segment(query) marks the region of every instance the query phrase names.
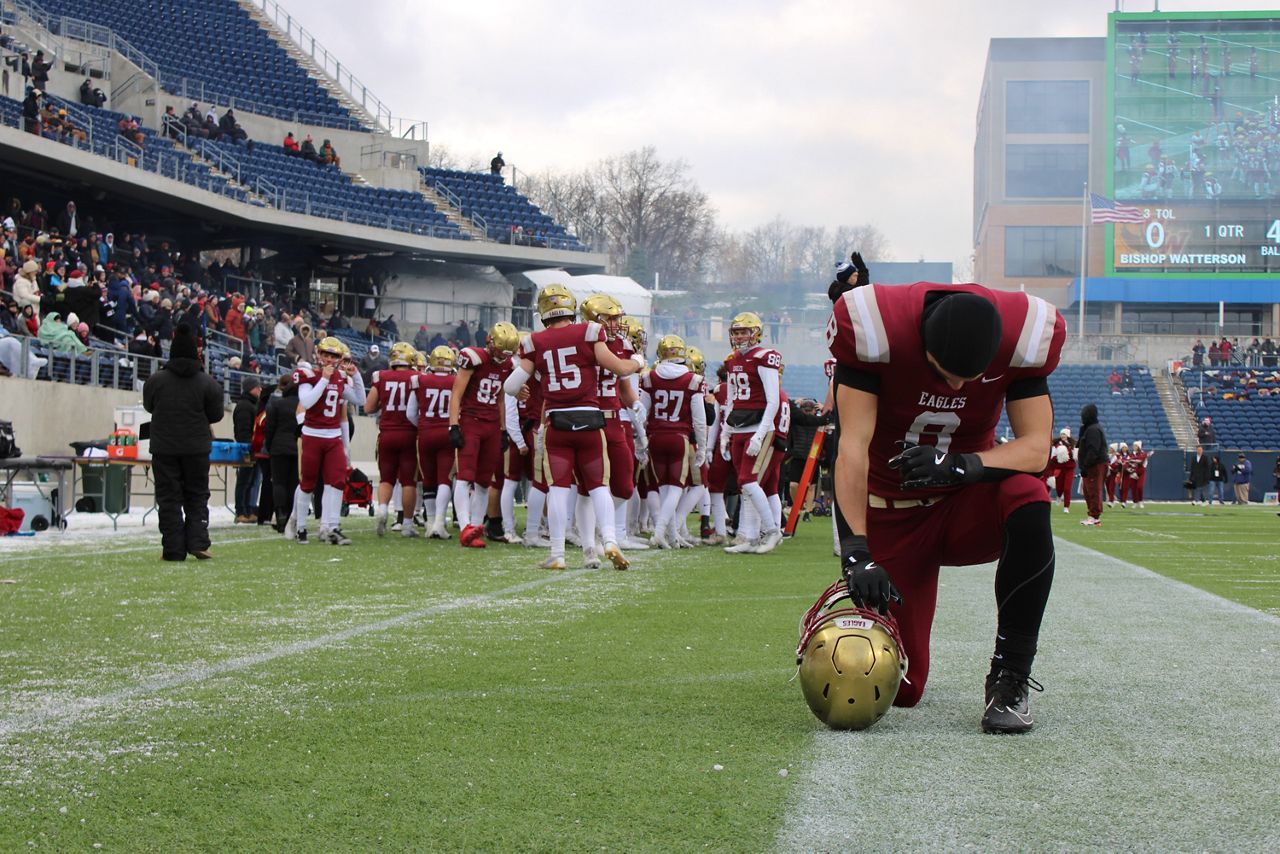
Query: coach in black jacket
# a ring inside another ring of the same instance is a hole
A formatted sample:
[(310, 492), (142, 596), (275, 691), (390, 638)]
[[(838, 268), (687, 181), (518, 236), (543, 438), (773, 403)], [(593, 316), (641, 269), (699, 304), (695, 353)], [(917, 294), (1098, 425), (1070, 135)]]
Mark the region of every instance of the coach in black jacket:
[(143, 386), (143, 406), (152, 416), (150, 441), (163, 560), (184, 561), (189, 553), (202, 560), (211, 558), (208, 528), (209, 468), (212, 434), (210, 425), (221, 420), (224, 414), (222, 389), (203, 369), (191, 327), (182, 324), (175, 332), (168, 363), (148, 379)]

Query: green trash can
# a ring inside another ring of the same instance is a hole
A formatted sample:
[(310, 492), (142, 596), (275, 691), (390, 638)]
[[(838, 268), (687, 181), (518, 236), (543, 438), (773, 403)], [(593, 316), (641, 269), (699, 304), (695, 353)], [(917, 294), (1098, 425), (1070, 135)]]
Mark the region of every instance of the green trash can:
[[(81, 496), (76, 509), (82, 512), (99, 512), (126, 513), (130, 510), (125, 487), (131, 468), (120, 465), (91, 465), (83, 465), (81, 477)], [(86, 510), (80, 510), (80, 506), (84, 506)]]

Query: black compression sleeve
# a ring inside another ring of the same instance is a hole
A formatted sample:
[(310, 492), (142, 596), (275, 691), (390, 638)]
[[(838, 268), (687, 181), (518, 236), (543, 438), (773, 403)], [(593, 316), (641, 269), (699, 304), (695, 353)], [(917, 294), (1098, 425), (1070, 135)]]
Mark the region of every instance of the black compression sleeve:
[(880, 386), (880, 376), (871, 373), (841, 364), (835, 366), (834, 379), (837, 384), (849, 386), (873, 394), (878, 394)]
[(1006, 392), (1006, 400), (1016, 400), (1049, 395), (1049, 389), (1046, 377), (1031, 377), (1017, 380), (1011, 383)]

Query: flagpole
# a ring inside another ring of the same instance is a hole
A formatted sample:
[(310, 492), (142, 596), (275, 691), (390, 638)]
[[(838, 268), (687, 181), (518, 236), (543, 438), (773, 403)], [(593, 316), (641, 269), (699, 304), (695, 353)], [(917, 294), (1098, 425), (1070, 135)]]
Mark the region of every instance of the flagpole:
[(1080, 271), (1080, 279), (1078, 317), (1078, 340), (1083, 341), (1085, 329), (1085, 299), (1087, 272), (1088, 244), (1088, 228), (1090, 211), (1088, 181), (1083, 184), (1082, 241), (1081, 239), (1082, 249)]

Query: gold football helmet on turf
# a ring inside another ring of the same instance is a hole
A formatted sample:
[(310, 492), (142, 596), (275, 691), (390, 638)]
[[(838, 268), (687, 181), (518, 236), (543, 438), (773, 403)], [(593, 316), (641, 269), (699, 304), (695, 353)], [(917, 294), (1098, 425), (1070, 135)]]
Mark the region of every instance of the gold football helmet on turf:
[(643, 326), (639, 319), (625, 314), (619, 321), (619, 329), (631, 342), (635, 352), (644, 355), (647, 345), (647, 335)]
[(576, 315), (577, 309), (576, 299), (565, 285), (554, 283), (543, 287), (538, 294), (536, 304), (538, 315), (544, 322), (565, 317), (572, 318)]
[(617, 334), (619, 321), (624, 313), (621, 304), (612, 296), (605, 294), (594, 294), (582, 302), (580, 309), (581, 319), (586, 322), (595, 322), (604, 327), (611, 337)]
[(492, 356), (499, 362), (504, 361), (518, 350), (520, 343), (520, 336), (515, 326), (511, 322), (502, 321), (494, 324), (488, 334), (487, 341), (487, 346)]
[(426, 363), (430, 371), (441, 372), (451, 371), (455, 369), (456, 361), (456, 357), (454, 352), (449, 346), (441, 345), (432, 349)]
[(896, 622), (892, 616), (853, 606), (843, 578), (831, 585), (801, 619), (797, 659), (801, 688), (807, 703), (815, 715), (832, 729), (859, 730), (872, 726), (889, 710), (907, 671), (908, 663)]
[(689, 346), (686, 349), (686, 363), (694, 373), (701, 375), (705, 375), (705, 359), (701, 351), (697, 347)]
[(744, 351), (761, 343), (763, 335), (763, 322), (757, 313), (747, 311), (738, 314), (732, 319), (729, 329), (730, 342), (735, 351)]
[(389, 358), (389, 365), (394, 368), (398, 366), (401, 367), (410, 367), (415, 365), (417, 360), (417, 352), (411, 344), (404, 342), (398, 342), (392, 346)]
[(317, 353), (323, 353), (342, 358), (349, 356), (350, 352), (348, 346), (338, 338), (331, 336), (325, 336), (316, 346)]
[(665, 335), (659, 341), (657, 347), (657, 357), (659, 361), (675, 361), (684, 362), (686, 358), (686, 349), (684, 341), (677, 335)]

